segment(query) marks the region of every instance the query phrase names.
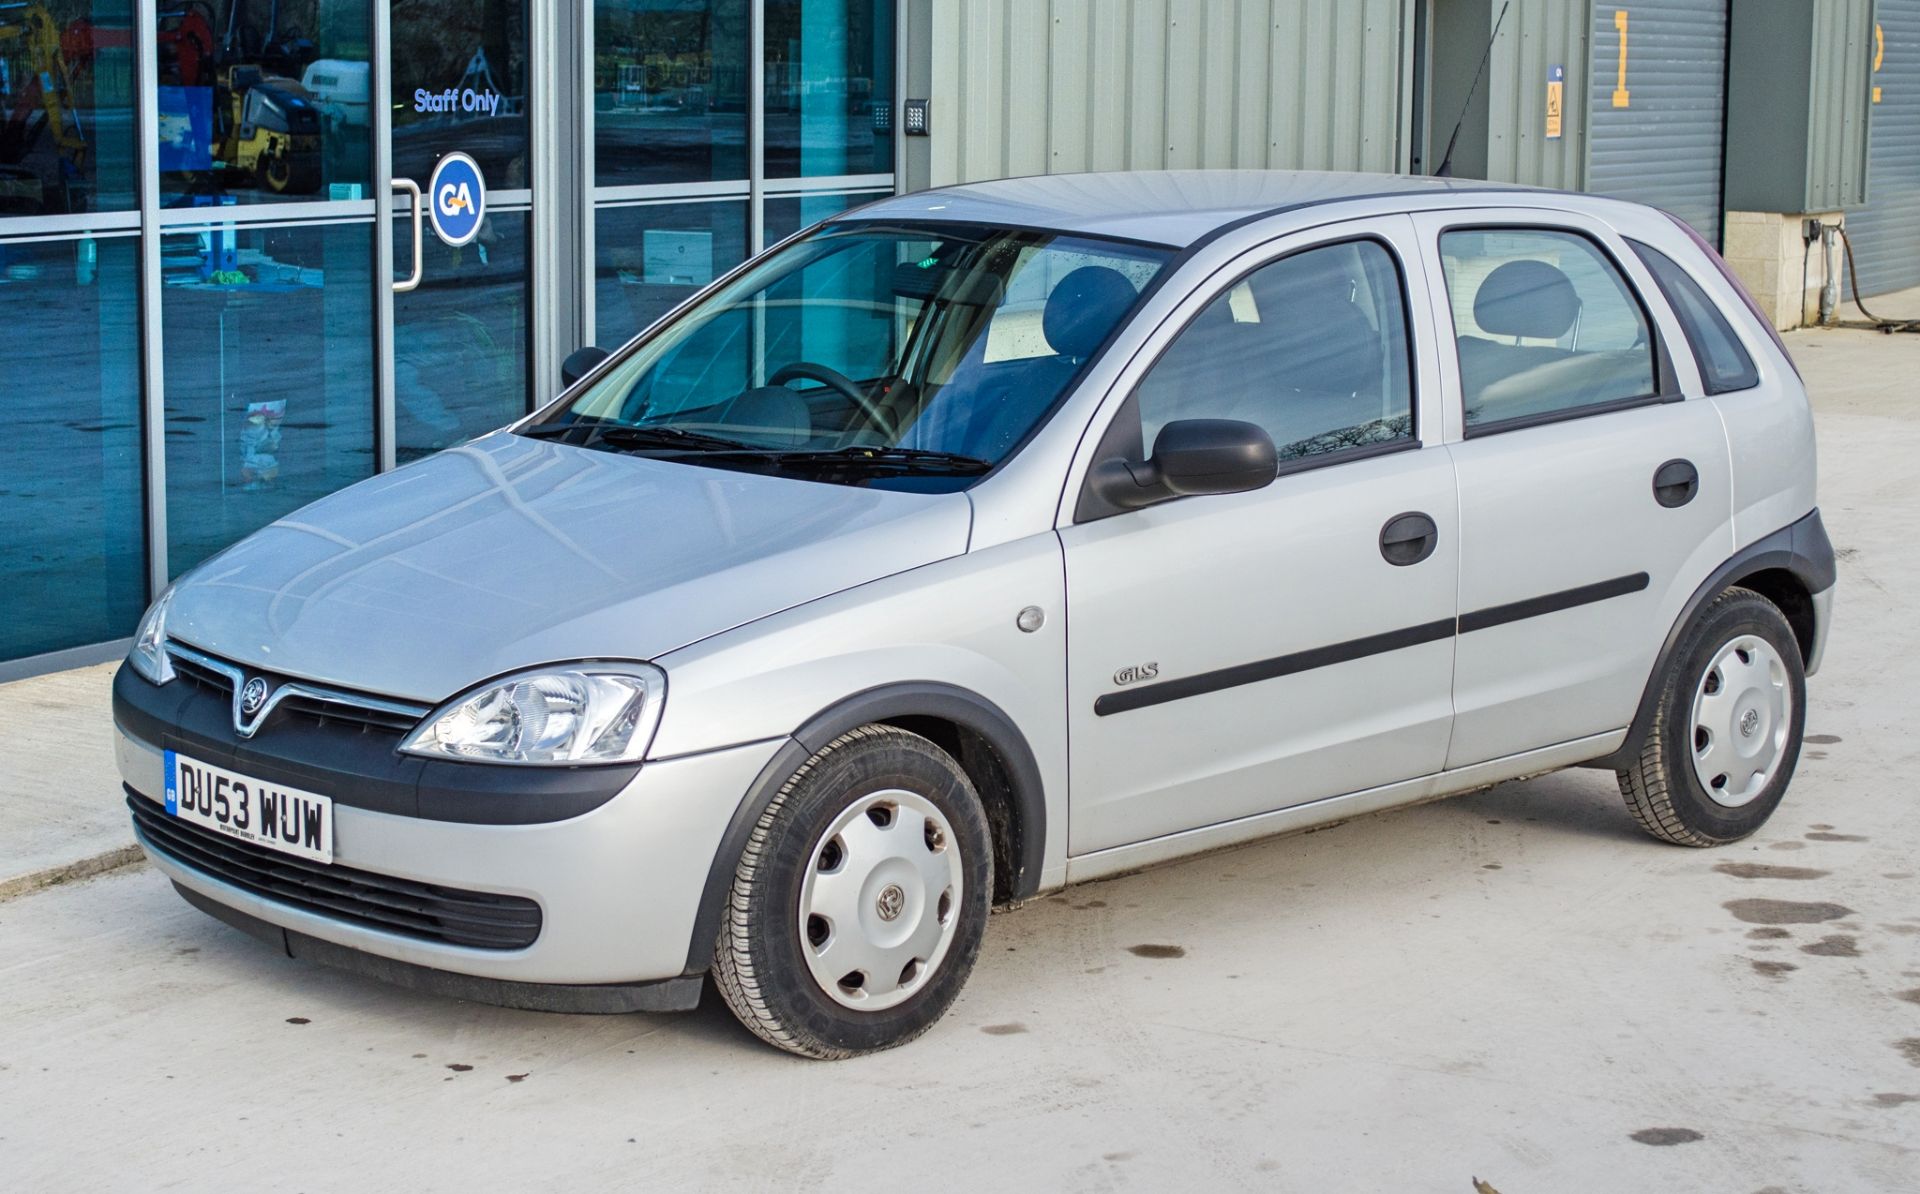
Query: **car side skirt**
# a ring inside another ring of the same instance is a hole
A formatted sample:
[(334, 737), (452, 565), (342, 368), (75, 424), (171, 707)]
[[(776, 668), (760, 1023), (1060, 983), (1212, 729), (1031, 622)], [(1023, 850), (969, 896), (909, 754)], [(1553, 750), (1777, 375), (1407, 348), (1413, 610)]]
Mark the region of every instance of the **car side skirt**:
[(1628, 731), (1622, 729), (1409, 780), (1069, 858), (1066, 879), (1071, 884), (1122, 874), (1172, 860), (1268, 837), (1304, 831), (1372, 812), (1412, 805), (1478, 790), (1510, 780), (1561, 769), (1616, 750)]

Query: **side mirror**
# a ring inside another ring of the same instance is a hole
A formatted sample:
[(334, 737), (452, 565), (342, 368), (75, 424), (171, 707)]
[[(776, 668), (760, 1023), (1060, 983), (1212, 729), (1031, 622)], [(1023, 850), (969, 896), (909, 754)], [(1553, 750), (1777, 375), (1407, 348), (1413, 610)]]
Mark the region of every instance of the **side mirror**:
[(564, 386), (571, 386), (591, 371), (611, 355), (608, 350), (595, 346), (587, 346), (578, 349), (566, 357), (561, 366), (561, 376)]
[(1257, 425), (1236, 420), (1192, 419), (1170, 422), (1158, 433), (1151, 457), (1143, 463), (1112, 459), (1096, 466), (1091, 482), (1103, 499), (1122, 509), (1134, 509), (1179, 497), (1244, 492), (1261, 489), (1276, 479), (1277, 451), (1269, 434)]

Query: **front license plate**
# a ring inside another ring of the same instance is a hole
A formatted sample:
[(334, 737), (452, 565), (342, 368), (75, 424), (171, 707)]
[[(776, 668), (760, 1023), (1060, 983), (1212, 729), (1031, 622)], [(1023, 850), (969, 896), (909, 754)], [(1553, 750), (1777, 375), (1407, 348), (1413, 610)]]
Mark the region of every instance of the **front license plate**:
[(331, 798), (262, 781), (166, 750), (165, 755), (165, 809), (169, 815), (261, 847), (323, 863), (333, 861), (333, 814)]

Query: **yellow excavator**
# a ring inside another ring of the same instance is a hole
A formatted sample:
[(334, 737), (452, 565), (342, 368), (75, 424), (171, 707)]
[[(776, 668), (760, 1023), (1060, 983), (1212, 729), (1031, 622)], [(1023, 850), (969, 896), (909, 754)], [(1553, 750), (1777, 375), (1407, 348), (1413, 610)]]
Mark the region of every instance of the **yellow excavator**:
[[(0, 124), (0, 213), (30, 214), (46, 210), (43, 179), (35, 172), (20, 165), (43, 131), (49, 135), (62, 162), (62, 183), (72, 183), (84, 170), (90, 149), (75, 106), (75, 79), (63, 49), (61, 29), (44, 4), (36, 2), (0, 3), (0, 69), (6, 69), (7, 93), (11, 99), (4, 124)], [(15, 62), (25, 65), (23, 72), (9, 66)]]

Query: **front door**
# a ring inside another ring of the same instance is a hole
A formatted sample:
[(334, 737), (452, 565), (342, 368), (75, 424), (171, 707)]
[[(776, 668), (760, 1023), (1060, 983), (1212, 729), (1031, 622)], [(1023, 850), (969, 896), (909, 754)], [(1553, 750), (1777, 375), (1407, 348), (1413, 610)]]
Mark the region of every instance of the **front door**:
[[(397, 284), (391, 307), (392, 462), (400, 464), (487, 432), (527, 412), (531, 398), (528, 371), (531, 318), (530, 236), (535, 198), (529, 184), (529, 108), (541, 101), (529, 86), (528, 0), (429, 0), (391, 7), (389, 20), (391, 109), (388, 136), (393, 202), (390, 233)], [(417, 188), (424, 228), (415, 258), (412, 188)], [(433, 187), (436, 169), (449, 154), (464, 155), (466, 161), (450, 163)], [(482, 207), (477, 227), (471, 223), (471, 207)]]
[(1417, 216), (1447, 295), (1454, 350), (1444, 360), (1460, 396), (1461, 440), (1451, 446), (1461, 497), (1460, 634), (1455, 685), (1456, 723), (1448, 767), (1458, 767), (1620, 730), (1629, 724), (1667, 631), (1696, 587), (1732, 552), (1729, 452), (1721, 419), (1709, 399), (1684, 399), (1661, 344), (1687, 349), (1627, 245), (1603, 225), (1570, 214), (1491, 212)]
[(1276, 481), (1255, 493), (1182, 499), (1116, 514), (1085, 506), (1062, 532), (1067, 570), (1072, 814), (1069, 852), (1080, 855), (1433, 773), (1443, 765), (1450, 728), (1458, 525), (1453, 466), (1439, 439), (1437, 384), (1416, 362), (1432, 359), (1432, 326), (1409, 316), (1409, 295), (1423, 292), (1409, 220), (1398, 216), (1285, 239), (1244, 258), (1183, 307), (1119, 384), (1126, 395), (1099, 448), (1135, 456), (1173, 419), (1226, 418), (1256, 423), (1273, 437), (1282, 463)]

